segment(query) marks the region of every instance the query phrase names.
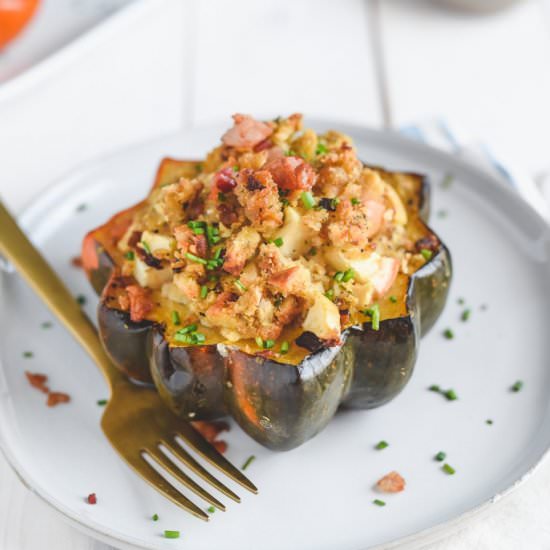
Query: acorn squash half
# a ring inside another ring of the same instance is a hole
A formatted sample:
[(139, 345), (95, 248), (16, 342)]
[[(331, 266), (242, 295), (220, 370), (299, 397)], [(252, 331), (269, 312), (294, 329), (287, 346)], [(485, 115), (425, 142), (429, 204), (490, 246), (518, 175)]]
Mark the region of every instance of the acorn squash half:
[[(93, 287), (101, 296), (98, 311), (100, 335), (105, 348), (116, 365), (132, 379), (144, 383), (153, 382), (168, 406), (177, 414), (189, 420), (213, 419), (229, 413), (254, 440), (271, 449), (288, 450), (301, 444), (323, 429), (340, 407), (365, 409), (377, 407), (394, 398), (404, 387), (411, 376), (417, 357), (420, 339), (435, 323), (445, 304), (451, 279), (451, 258), (448, 250), (426, 223), (429, 213), (429, 186), (425, 176), (409, 173), (395, 173), (376, 168), (383, 180), (391, 185), (401, 198), (408, 214), (407, 231), (419, 250), (427, 251), (426, 262), (410, 275), (399, 274), (387, 298), (379, 302), (379, 323), (367, 314), (343, 331), (340, 344), (324, 349), (312, 333), (294, 334), (301, 345), (293, 345), (287, 356), (274, 358), (260, 353), (251, 346), (238, 348), (222, 339), (209, 336), (203, 345), (188, 345), (176, 342), (169, 312), (175, 307), (159, 294), (155, 294), (155, 310), (143, 320), (133, 323), (128, 312), (119, 307), (118, 297), (130, 280), (119, 270), (124, 258), (116, 245), (132, 222), (132, 218), (142, 203), (119, 213), (85, 237), (82, 250), (83, 265)], [(193, 177), (200, 168), (196, 161), (183, 161), (166, 158), (160, 165), (153, 189), (183, 177)]]

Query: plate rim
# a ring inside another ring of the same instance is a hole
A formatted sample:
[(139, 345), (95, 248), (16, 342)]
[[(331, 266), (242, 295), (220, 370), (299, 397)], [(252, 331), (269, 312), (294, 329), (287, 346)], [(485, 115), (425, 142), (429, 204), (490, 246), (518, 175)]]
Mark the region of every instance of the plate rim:
[[(310, 126), (336, 127), (349, 134), (363, 140), (373, 140), (385, 147), (397, 146), (400, 150), (404, 149), (421, 158), (431, 157), (448, 166), (450, 173), (453, 167), (473, 174), (476, 179), (481, 180), (497, 193), (502, 193), (517, 206), (530, 216), (535, 223), (550, 233), (550, 221), (546, 219), (510, 187), (505, 186), (498, 178), (467, 159), (460, 158), (426, 143), (413, 140), (394, 131), (377, 129), (366, 126), (317, 117), (306, 117)], [(45, 188), (44, 193), (28, 201), (17, 215), (18, 221), (27, 231), (46, 204), (67, 189), (78, 185), (81, 178), (124, 155), (136, 154), (142, 149), (154, 148), (171, 141), (175, 142), (185, 135), (200, 131), (205, 132), (220, 128), (222, 123), (202, 125), (119, 148), (81, 163), (69, 171), (54, 180)], [(470, 519), (483, 516), (527, 481), (550, 458), (550, 442), (539, 455), (534, 464), (507, 487), (476, 506), (450, 519), (391, 541), (360, 548), (356, 550), (377, 550), (403, 548), (418, 548), (437, 541), (456, 532)], [(64, 508), (53, 496), (46, 494), (9, 449), (5, 432), (4, 421), (0, 418), (0, 450), (13, 471), (25, 487), (47, 505), (64, 521), (78, 530), (100, 541), (125, 550), (157, 550), (163, 548), (162, 544), (144, 545), (130, 535), (122, 537), (108, 528), (101, 529), (84, 523), (76, 512)]]

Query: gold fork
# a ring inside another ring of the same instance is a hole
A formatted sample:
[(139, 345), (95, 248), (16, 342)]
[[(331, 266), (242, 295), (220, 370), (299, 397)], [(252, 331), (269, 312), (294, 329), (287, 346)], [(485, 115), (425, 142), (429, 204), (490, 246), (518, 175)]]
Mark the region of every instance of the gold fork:
[(221, 510), (225, 510), (225, 506), (190, 477), (161, 450), (163, 446), (192, 471), (229, 498), (240, 503), (240, 497), (217, 479), (188, 453), (176, 440), (177, 435), (201, 456), (233, 480), (252, 492), (257, 493), (255, 485), (227, 460), (190, 425), (170, 412), (163, 404), (156, 391), (130, 383), (114, 366), (104, 351), (94, 327), (63, 283), (27, 238), (0, 200), (0, 253), (10, 260), (24, 278), (73, 335), (100, 368), (108, 383), (111, 395), (101, 421), (101, 426), (108, 440), (123, 459), (144, 479), (166, 497), (192, 514), (208, 522), (209, 516), (164, 478), (145, 460), (146, 456), (174, 478), (212, 505)]

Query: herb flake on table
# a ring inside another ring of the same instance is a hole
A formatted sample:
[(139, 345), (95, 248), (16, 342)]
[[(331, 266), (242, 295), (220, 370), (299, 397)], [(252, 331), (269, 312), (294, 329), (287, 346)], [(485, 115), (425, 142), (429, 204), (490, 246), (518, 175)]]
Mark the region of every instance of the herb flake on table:
[(83, 203), (82, 203), (76, 207), (76, 211), (78, 212), (82, 212), (86, 210), (87, 208), (87, 204)]
[(523, 381), (519, 380), (518, 380), (510, 388), (512, 392), (520, 392), (523, 387)]
[(386, 502), (382, 500), (378, 499), (374, 499), (376, 500), (373, 500), (373, 504), (375, 504), (377, 506), (382, 507), (386, 505)]
[(376, 444), (375, 449), (380, 450), (382, 450), (388, 447), (389, 445), (386, 441), (382, 440)]
[(444, 338), (448, 339), (449, 340), (454, 339), (454, 332), (449, 328), (448, 328), (444, 330), (443, 333)]
[(463, 311), (461, 315), (461, 320), (464, 322), (468, 321), (470, 319), (471, 313), (471, 309), (468, 308)]
[(30, 351), (27, 351), (23, 352), (23, 357), (26, 358), (32, 358), (34, 355), (34, 353)]
[(484, 422), (488, 425), (493, 425), (493, 423), (494, 423), (492, 419), (488, 419)]
[(106, 399), (99, 399), (101, 400), (97, 400), (97, 405), (100, 406), (105, 406), (108, 402), (108, 400)]
[(153, 514), (153, 515), (151, 519), (154, 521), (158, 521), (159, 517), (157, 513)]
[(449, 189), (451, 186), (454, 180), (454, 176), (453, 175), (448, 173), (443, 178), (440, 184), (441, 188), (445, 189)]
[(446, 463), (442, 466), (442, 470), (447, 474), (449, 475), (453, 475), (457, 472), (456, 471), (453, 467)]
[(214, 506), (210, 506), (207, 510), (207, 512), (211, 514), (214, 513), (215, 513), (216, 510)]
[(256, 457), (253, 455), (252, 455), (248, 457), (244, 463), (241, 468), (242, 471), (246, 470), (255, 459)]
[(42, 323), (41, 324), (41, 328), (44, 329), (48, 329), (53, 327), (53, 323), (50, 321), (46, 321)]
[(180, 538), (180, 531), (170, 530), (165, 530), (164, 533), (164, 537), (168, 539), (176, 539)]
[(85, 296), (81, 294), (79, 294), (76, 298), (77, 303), (82, 306), (86, 304), (87, 300)]
[(440, 462), (444, 461), (446, 457), (446, 453), (442, 451), (439, 451), (434, 457), (435, 460), (439, 462)]

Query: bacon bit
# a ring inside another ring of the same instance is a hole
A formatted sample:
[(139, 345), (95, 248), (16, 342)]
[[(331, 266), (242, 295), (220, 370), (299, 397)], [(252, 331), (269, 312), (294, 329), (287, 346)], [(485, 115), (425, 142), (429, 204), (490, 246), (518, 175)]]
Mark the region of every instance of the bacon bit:
[(233, 114), (234, 126), (225, 133), (222, 137), (223, 144), (230, 147), (244, 148), (245, 149), (254, 147), (273, 134), (273, 129), (267, 124), (256, 120), (249, 115)]
[(217, 208), (219, 213), (220, 220), (226, 227), (230, 227), (234, 223), (238, 221), (239, 217), (235, 207), (231, 207), (231, 206), (225, 203), (220, 203)]
[(46, 375), (37, 373), (32, 373), (28, 371), (24, 371), (28, 381), (33, 388), (35, 388), (44, 393), (48, 393), (49, 389), (46, 383), (48, 379)]
[(234, 189), (237, 184), (236, 179), (233, 177), (234, 173), (232, 168), (224, 168), (215, 174), (213, 180), (214, 184), (221, 192), (225, 193), (229, 193)]
[(226, 422), (220, 421), (214, 421), (210, 422), (206, 421), (195, 421), (191, 423), (196, 430), (211, 444), (222, 454), (227, 450), (227, 443), (222, 440), (217, 440), (218, 436), (225, 431), (229, 431), (229, 426)]
[(137, 244), (141, 241), (142, 232), (138, 231), (133, 231), (129, 238), (128, 239), (128, 247), (131, 248), (135, 248)]
[(133, 322), (139, 322), (143, 320), (147, 314), (153, 309), (154, 305), (152, 301), (148, 290), (138, 285), (129, 285), (126, 289), (129, 298), (130, 306), (130, 317)]
[(405, 487), (405, 481), (401, 475), (397, 471), (392, 471), (380, 479), (376, 484), (379, 490), (388, 493), (397, 493), (403, 491)]
[(257, 153), (271, 148), (273, 144), (271, 138), (267, 138), (255, 145), (253, 151)]
[(88, 504), (95, 505), (97, 502), (97, 497), (95, 493), (92, 493), (88, 495), (87, 499), (86, 499)]
[(83, 266), (83, 264), (81, 256), (76, 256), (71, 259), (71, 265), (74, 267), (78, 268), (82, 268)]
[(70, 397), (68, 394), (60, 392), (48, 392), (47, 406), (50, 407), (56, 406), (58, 404), (62, 403), (66, 403), (70, 401)]
[(292, 156), (288, 157), (282, 157), (274, 160), (267, 164), (265, 168), (270, 171), (279, 189), (292, 190), (300, 189), (305, 190), (309, 190), (314, 186), (316, 179), (316, 175), (314, 170), (310, 164), (298, 157)]

